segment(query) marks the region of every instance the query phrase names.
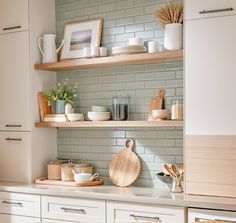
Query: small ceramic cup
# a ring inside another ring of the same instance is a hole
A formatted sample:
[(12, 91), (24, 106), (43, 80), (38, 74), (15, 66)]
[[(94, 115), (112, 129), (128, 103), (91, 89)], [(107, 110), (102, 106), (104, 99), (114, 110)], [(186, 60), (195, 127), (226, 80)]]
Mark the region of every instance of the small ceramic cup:
[(143, 46), (144, 44), (143, 38), (139, 37), (133, 37), (135, 38), (130, 38), (129, 41), (129, 45), (139, 45)]
[(99, 177), (99, 173), (95, 173), (93, 176), (91, 173), (75, 173), (75, 172), (73, 169), (72, 171), (74, 175), (74, 180), (77, 182), (90, 182), (94, 180), (95, 178)]
[(99, 57), (99, 47), (95, 46), (92, 46), (91, 49), (91, 57)]
[(106, 57), (107, 55), (107, 48), (105, 47), (100, 47), (99, 50), (101, 58), (102, 57)]
[(91, 56), (90, 53), (91, 55), (90, 48), (89, 47), (85, 47), (84, 49), (83, 47), (83, 55), (85, 58), (89, 58)]
[(154, 41), (156, 40), (148, 42), (148, 53), (154, 53), (159, 52), (159, 45), (158, 41)]

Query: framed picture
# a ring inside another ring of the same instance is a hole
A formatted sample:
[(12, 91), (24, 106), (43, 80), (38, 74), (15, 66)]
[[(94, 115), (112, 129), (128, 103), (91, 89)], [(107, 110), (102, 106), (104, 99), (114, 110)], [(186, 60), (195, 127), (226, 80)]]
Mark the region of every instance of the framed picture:
[(76, 23), (66, 24), (64, 30), (64, 38), (65, 42), (61, 53), (61, 60), (66, 59), (78, 58), (82, 58), (83, 56), (83, 48), (86, 47), (97, 46), (99, 47), (101, 43), (102, 25), (102, 19), (98, 19), (96, 20), (92, 20), (80, 22)]

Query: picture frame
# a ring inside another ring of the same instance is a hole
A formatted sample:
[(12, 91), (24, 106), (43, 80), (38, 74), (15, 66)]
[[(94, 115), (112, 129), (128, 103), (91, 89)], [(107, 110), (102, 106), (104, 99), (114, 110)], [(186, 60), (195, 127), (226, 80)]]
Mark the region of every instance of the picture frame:
[(83, 50), (84, 47), (90, 47), (95, 46), (99, 47), (101, 43), (102, 27), (103, 20), (101, 19), (97, 19), (95, 20), (91, 20), (73, 23), (66, 24), (64, 30), (64, 37), (63, 37), (65, 42), (62, 48), (61, 55), (60, 59), (63, 60), (67, 59), (82, 58), (84, 57)]

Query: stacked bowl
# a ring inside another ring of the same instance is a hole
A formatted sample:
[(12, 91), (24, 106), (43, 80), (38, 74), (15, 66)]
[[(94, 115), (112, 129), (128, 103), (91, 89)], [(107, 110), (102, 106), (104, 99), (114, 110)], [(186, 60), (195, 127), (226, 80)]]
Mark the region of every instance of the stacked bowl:
[(111, 115), (106, 106), (92, 106), (92, 111), (89, 111), (88, 114), (88, 119), (92, 121), (106, 121), (110, 119), (111, 117)]

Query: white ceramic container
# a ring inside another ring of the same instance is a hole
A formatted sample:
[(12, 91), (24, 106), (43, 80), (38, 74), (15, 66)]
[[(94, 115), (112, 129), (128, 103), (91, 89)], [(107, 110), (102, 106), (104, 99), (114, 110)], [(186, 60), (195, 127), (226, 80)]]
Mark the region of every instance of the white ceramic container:
[(87, 47), (83, 48), (83, 55), (86, 59), (87, 58), (91, 57), (91, 51), (90, 47)]
[(129, 41), (129, 45), (139, 45), (143, 46), (144, 44), (143, 38), (139, 37), (133, 37), (135, 38), (130, 38)]
[(155, 119), (161, 119), (159, 120), (166, 119), (168, 117), (169, 113), (169, 111), (165, 109), (161, 109), (163, 110), (152, 110), (152, 117)]
[(105, 106), (92, 106), (92, 112), (108, 112), (108, 108)]
[(72, 122), (76, 121), (80, 121), (84, 120), (84, 118), (83, 114), (77, 113), (71, 113), (67, 114), (67, 116), (68, 120)]
[(111, 117), (111, 116), (110, 112), (88, 112), (88, 118), (92, 121), (106, 121), (110, 119)]
[(92, 46), (91, 49), (91, 57), (99, 57), (100, 53), (99, 51), (99, 47), (95, 46)]
[(74, 177), (74, 181), (79, 182), (90, 182), (94, 180), (95, 178), (99, 177), (99, 173), (95, 173), (93, 176), (91, 173), (75, 173), (73, 170)]
[(99, 50), (99, 55), (102, 57), (106, 57), (107, 55), (107, 48), (105, 47), (100, 47)]
[(158, 41), (154, 41), (156, 40), (148, 42), (148, 53), (154, 53), (159, 52), (159, 45)]
[(168, 24), (165, 26), (164, 43), (164, 47), (168, 50), (178, 50), (183, 48), (183, 25), (179, 23), (170, 23), (172, 24)]

